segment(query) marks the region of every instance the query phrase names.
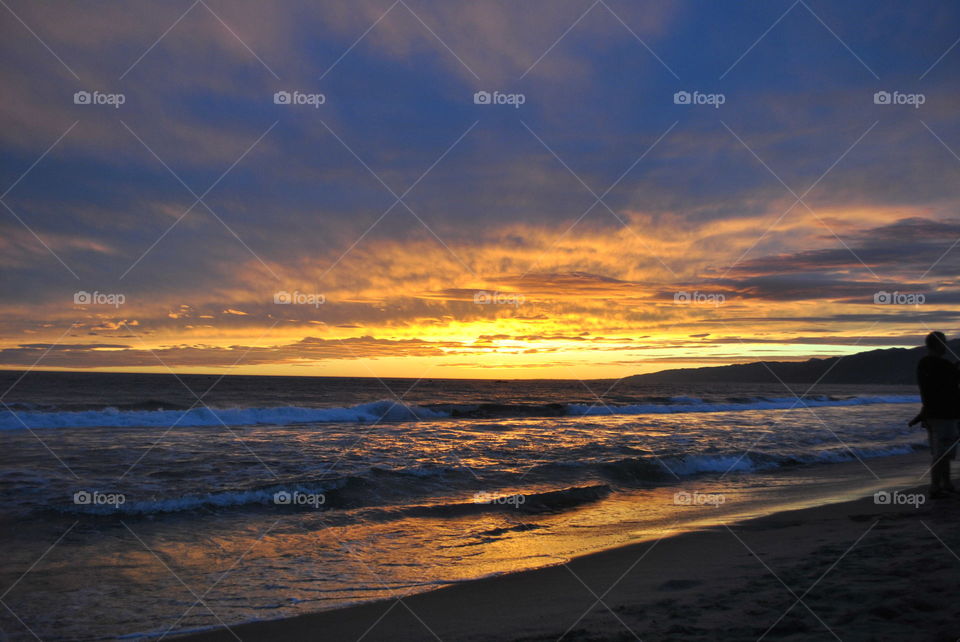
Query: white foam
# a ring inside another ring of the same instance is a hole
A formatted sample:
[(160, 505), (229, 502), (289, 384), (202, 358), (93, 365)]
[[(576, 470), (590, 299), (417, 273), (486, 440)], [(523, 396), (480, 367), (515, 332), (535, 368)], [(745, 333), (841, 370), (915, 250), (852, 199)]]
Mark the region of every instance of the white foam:
[(194, 426), (286, 425), (300, 423), (326, 423), (333, 422), (356, 423), (371, 423), (379, 421), (406, 421), (442, 418), (448, 414), (424, 408), (386, 401), (378, 401), (345, 408), (318, 408), (292, 407), (212, 409), (201, 407), (185, 410), (155, 410), (121, 411), (114, 408), (85, 411), (41, 412), (0, 412), (0, 430), (51, 428), (92, 427), (149, 427)]
[[(690, 476), (703, 473), (750, 472), (779, 468), (783, 463), (774, 459), (765, 459), (756, 460), (749, 453), (741, 455), (720, 454), (716, 455), (692, 455), (664, 458), (663, 463), (675, 474), (681, 476)], [(921, 442), (881, 447), (853, 447), (839, 446), (834, 448), (817, 451), (810, 454), (799, 454), (791, 459), (807, 464), (848, 462), (857, 459), (866, 459), (908, 454), (915, 452), (916, 447), (923, 447)]]
[[(294, 484), (263, 488), (258, 488), (142, 500), (129, 500), (117, 505), (69, 504), (59, 507), (62, 512), (104, 515), (118, 514), (135, 515), (146, 515), (162, 513), (171, 513), (208, 508), (223, 508), (258, 505), (271, 506), (284, 506), (275, 499), (278, 492), (323, 495), (329, 487), (306, 486)], [(328, 486), (333, 487), (340, 485), (335, 482)]]
[(918, 395), (894, 395), (892, 396), (870, 396), (841, 399), (816, 398), (799, 400), (794, 397), (759, 399), (744, 403), (721, 403), (697, 401), (671, 404), (647, 404), (619, 406), (572, 404), (568, 407), (568, 414), (584, 416), (595, 415), (636, 414), (659, 414), (705, 412), (724, 412), (754, 410), (773, 410), (810, 407), (854, 406), (861, 405), (921, 403)]
[[(287, 425), (302, 423), (368, 423), (450, 418), (449, 412), (384, 400), (347, 407), (314, 408), (290, 406), (283, 407), (214, 409), (199, 407), (188, 410), (119, 410), (115, 408), (81, 411), (40, 412), (0, 410), (0, 430), (47, 429), (87, 427), (195, 427), (202, 426)], [(811, 398), (801, 402), (794, 398), (757, 399), (741, 403), (713, 403), (691, 398), (678, 398), (670, 404), (642, 404), (618, 406), (571, 404), (567, 406), (567, 416), (664, 414), (679, 413), (735, 412), (753, 410), (770, 410), (811, 407), (920, 403), (919, 396), (910, 395), (852, 397), (848, 399)]]

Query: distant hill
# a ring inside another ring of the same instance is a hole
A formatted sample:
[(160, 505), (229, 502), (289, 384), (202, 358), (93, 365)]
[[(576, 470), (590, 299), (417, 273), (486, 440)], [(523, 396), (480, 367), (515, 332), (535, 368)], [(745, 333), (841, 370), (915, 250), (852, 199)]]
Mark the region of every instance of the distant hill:
[[(770, 361), (724, 366), (663, 370), (659, 372), (628, 377), (626, 381), (650, 383), (778, 383), (778, 378), (786, 383), (813, 383), (818, 381), (829, 384), (878, 384), (911, 385), (916, 383), (915, 374), (917, 362), (926, 352), (926, 348), (919, 347), (911, 349), (895, 348), (871, 350), (847, 356), (815, 359), (799, 362)], [(960, 353), (960, 340), (949, 341), (953, 353)]]

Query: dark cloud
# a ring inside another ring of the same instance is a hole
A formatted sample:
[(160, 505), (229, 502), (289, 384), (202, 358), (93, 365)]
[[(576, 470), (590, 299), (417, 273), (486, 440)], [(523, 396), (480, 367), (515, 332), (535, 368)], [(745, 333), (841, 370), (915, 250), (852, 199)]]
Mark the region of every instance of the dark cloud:
[(31, 367), (42, 357), (44, 367), (58, 368), (181, 367), (231, 367), (242, 361), (244, 365), (291, 364), (298, 362), (334, 359), (355, 359), (403, 356), (436, 357), (444, 355), (444, 349), (465, 348), (462, 344), (454, 342), (433, 342), (416, 339), (402, 340), (388, 340), (365, 336), (335, 340), (308, 337), (294, 343), (271, 347), (237, 345), (225, 347), (194, 345), (169, 346), (152, 350), (139, 347), (135, 344), (26, 344), (0, 350), (0, 365), (8, 367)]

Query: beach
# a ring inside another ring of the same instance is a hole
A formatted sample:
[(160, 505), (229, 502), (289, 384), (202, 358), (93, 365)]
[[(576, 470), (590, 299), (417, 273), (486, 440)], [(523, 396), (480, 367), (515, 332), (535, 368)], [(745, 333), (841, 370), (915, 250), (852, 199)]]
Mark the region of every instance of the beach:
[(393, 0), (96, 2), (0, 0), (3, 8), (0, 205), (0, 624), (0, 642), (215, 640), (959, 640), (960, 498), (948, 478), (960, 438), (960, 119), (960, 2), (816, 1)]
[(915, 505), (901, 503), (925, 488), (905, 488), (887, 504), (877, 504), (873, 497), (780, 513), (586, 555), (557, 566), (468, 582), (418, 595), (401, 595), (373, 603), (275, 621), (257, 622), (185, 636), (180, 639), (202, 642), (239, 639), (248, 640), (425, 640), (554, 640), (703, 639), (745, 640), (770, 639), (813, 640), (955, 640), (960, 632), (960, 606), (954, 593), (960, 568), (960, 535), (955, 526), (960, 515), (960, 499), (952, 498)]

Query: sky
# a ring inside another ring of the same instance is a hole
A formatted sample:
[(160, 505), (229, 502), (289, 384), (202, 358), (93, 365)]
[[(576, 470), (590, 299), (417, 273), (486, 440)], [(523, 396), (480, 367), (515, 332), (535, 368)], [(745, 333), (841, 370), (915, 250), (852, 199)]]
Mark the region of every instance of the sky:
[(207, 0), (140, 3), (2, 0), (0, 133), (0, 368), (386, 377), (611, 378), (669, 368), (847, 354), (880, 347), (914, 346), (932, 329), (960, 332), (960, 192), (960, 5), (935, 1), (630, 2), (613, 0), (262, 2)]

